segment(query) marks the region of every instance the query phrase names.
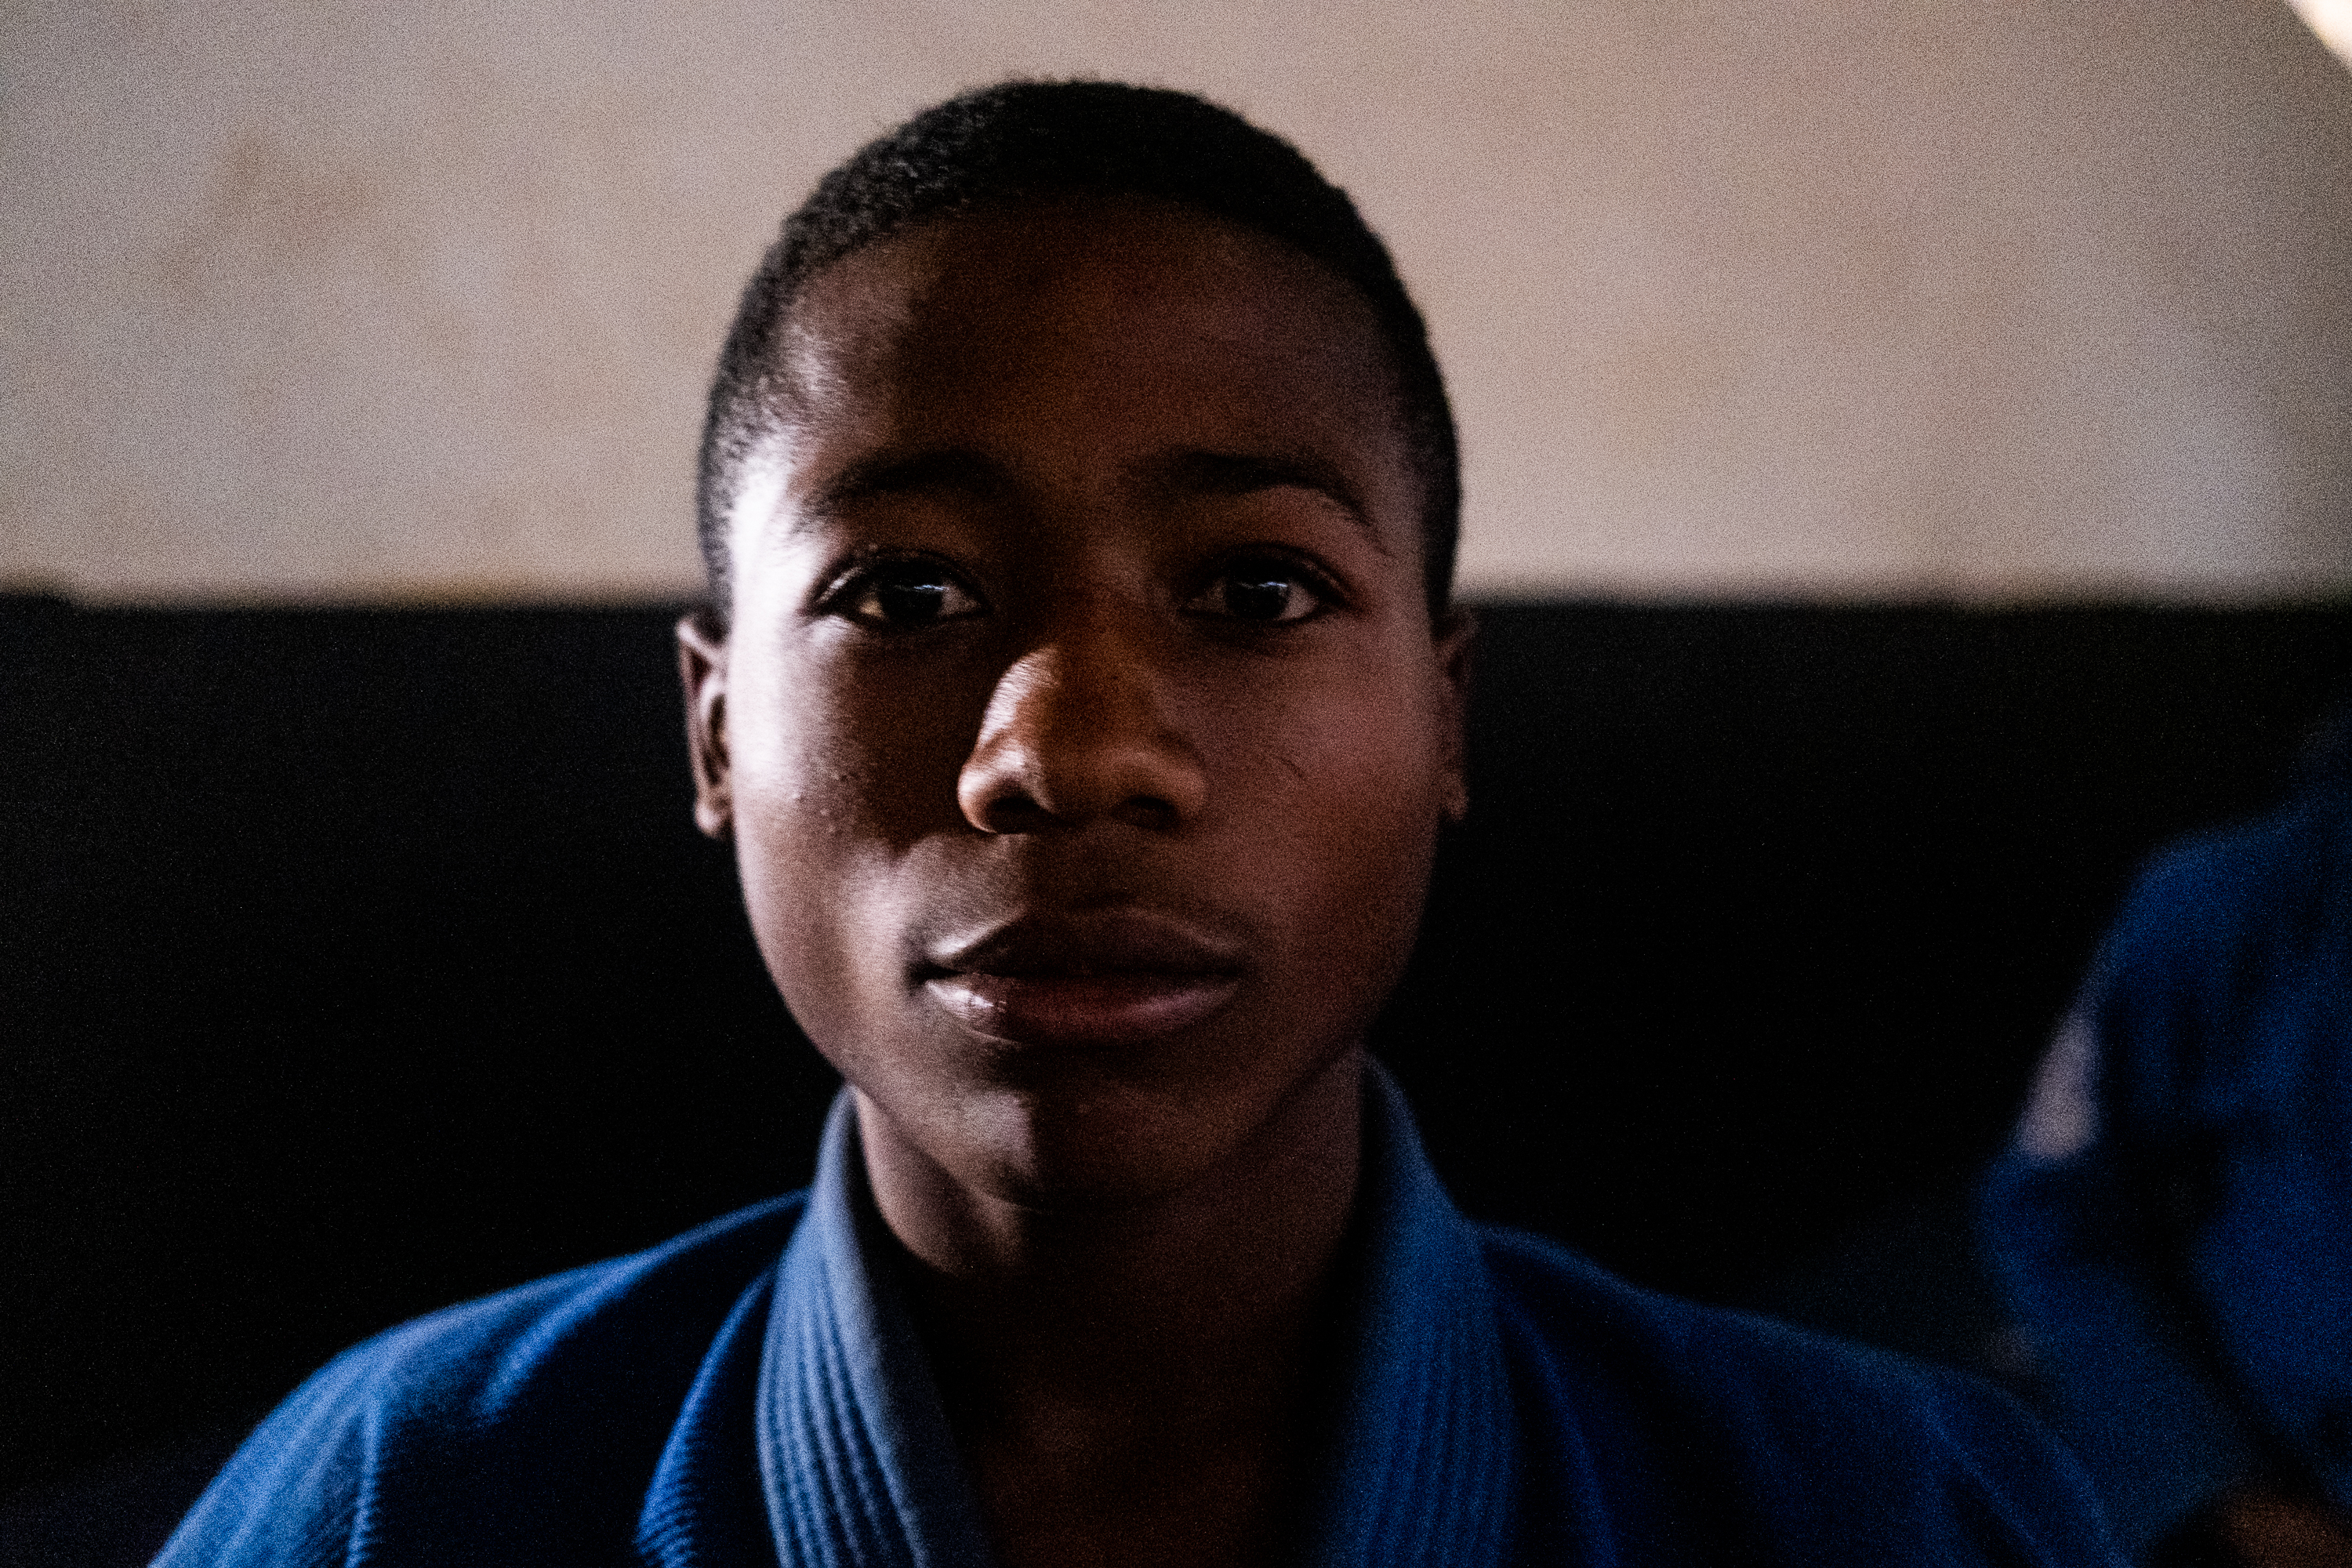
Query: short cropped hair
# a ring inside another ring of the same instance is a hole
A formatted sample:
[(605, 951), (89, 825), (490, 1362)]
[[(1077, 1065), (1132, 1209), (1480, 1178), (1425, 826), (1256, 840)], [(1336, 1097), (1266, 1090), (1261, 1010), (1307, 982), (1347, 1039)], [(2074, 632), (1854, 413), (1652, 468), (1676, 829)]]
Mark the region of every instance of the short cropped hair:
[(969, 92), (919, 113), (835, 168), (789, 218), (748, 284), (720, 357), (705, 422), (698, 483), (698, 533), (717, 614), (724, 627), (731, 585), (728, 515), (750, 453), (776, 423), (780, 347), (790, 310), (812, 279), (832, 264), (915, 223), (985, 205), (1064, 195), (1153, 197), (1171, 201), (1270, 237), (1340, 275), (1370, 304), (1395, 375), (1408, 461), (1420, 489), (1423, 580), (1433, 623), (1449, 603), (1459, 526), (1459, 458), (1452, 412), (1423, 322), (1385, 247), (1347, 196), (1291, 144), (1225, 109), (1188, 93), (1098, 81), (1014, 81)]

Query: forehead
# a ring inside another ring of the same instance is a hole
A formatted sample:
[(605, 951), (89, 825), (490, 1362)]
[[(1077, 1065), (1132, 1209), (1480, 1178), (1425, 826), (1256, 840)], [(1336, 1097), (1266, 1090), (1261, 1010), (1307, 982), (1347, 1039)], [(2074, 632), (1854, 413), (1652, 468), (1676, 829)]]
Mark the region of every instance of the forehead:
[(1159, 444), (1265, 450), (1307, 449), (1380, 472), (1383, 489), (1407, 468), (1395, 370), (1371, 306), (1337, 273), (1270, 237), (1174, 204), (1142, 198), (1075, 197), (1035, 201), (929, 221), (846, 257), (813, 279), (793, 302), (782, 332), (778, 415), (788, 438), (860, 435), (877, 441), (997, 441), (1043, 458), (1054, 446)]

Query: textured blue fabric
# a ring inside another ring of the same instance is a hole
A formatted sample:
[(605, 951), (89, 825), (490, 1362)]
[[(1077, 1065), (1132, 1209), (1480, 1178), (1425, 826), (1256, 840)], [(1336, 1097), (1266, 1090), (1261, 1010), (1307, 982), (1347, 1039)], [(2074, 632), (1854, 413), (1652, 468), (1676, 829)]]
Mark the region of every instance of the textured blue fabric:
[(794, 1564), (907, 1564), (928, 1568), (987, 1562), (988, 1554), (976, 1502), (961, 1472), (928, 1364), (885, 1250), (889, 1244), (867, 1193), (850, 1100), (845, 1094), (828, 1120), (808, 1215), (782, 1258), (780, 1288), (768, 1322), (758, 1410), (760, 1467), (779, 1557)]
[(1384, 1072), (1368, 1077), (1364, 1172), (1356, 1227), (1344, 1265), (1352, 1275), (1354, 1306), (1340, 1362), (1341, 1409), (1310, 1537), (1318, 1564), (1485, 1564), (1505, 1561), (1519, 1459), (1517, 1426), (1498, 1314), (1477, 1231), (1460, 1219), (1430, 1168), (1402, 1097)]
[[(1507, 1369), (1475, 1232), (1460, 1221), (1430, 1172), (1396, 1091), (1381, 1075), (1367, 1098), (1369, 1161), (1347, 1268), (1358, 1301), (1339, 1361), (1342, 1405), (1307, 1534), (1315, 1563), (1470, 1565), (1504, 1561), (1517, 1457)], [(885, 1248), (890, 1245), (865, 1189), (854, 1120), (845, 1099), (829, 1121), (808, 1214), (784, 1256), (761, 1373), (760, 1458), (780, 1555), (787, 1562), (845, 1568), (850, 1563), (971, 1564), (988, 1559), (980, 1521)]]
[[(661, 1247), (421, 1320), (348, 1352), (299, 1391), (251, 1438), (166, 1547), (164, 1564), (804, 1564), (814, 1568), (986, 1565), (989, 1554), (861, 1173), (852, 1118), (836, 1107), (812, 1192), (742, 1212)], [(1325, 1455), (1297, 1561), (1322, 1565), (1663, 1564), (2111, 1564), (2083, 1479), (2013, 1403), (1969, 1380), (1633, 1289), (1545, 1241), (1471, 1226), (1455, 1213), (1427, 1165), (1401, 1098), (1377, 1070), (1367, 1093), (1365, 1177), (1344, 1252)]]
[(1982, 1207), (1989, 1248), (2057, 1387), (2069, 1435), (2092, 1468), (2127, 1546), (2142, 1549), (2231, 1482), (2255, 1473), (2319, 1488), (2352, 1510), (2352, 805), (2339, 784), (2321, 784), (2266, 819), (2173, 846), (2146, 870), (2102, 948), (2077, 1008), (2087, 1121), (2078, 1145), (2053, 1158), (2014, 1148), (1988, 1177)]

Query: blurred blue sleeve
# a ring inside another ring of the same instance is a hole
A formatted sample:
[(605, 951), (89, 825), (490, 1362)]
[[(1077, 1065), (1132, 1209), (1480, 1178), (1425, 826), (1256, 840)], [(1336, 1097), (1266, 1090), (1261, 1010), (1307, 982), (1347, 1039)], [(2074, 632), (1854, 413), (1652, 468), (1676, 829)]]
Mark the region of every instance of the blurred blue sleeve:
[(2225, 1394), (2192, 1348), (2198, 1329), (2172, 1279), (2147, 1246), (2151, 1201), (2094, 1122), (2077, 1128), (2085, 1141), (2057, 1158), (2034, 1135), (2060, 1130), (2036, 1117), (2063, 1116), (2070, 1107), (2044, 1100), (2052, 1075), (2071, 1066), (2060, 1058), (2088, 1047), (2088, 1027), (2078, 1016), (2061, 1033), (2021, 1135), (1992, 1169), (1982, 1192), (1981, 1221), (1988, 1251), (2019, 1326), (2030, 1341), (2034, 1365), (2056, 1395), (2056, 1422), (2093, 1477), (2121, 1547), (2138, 1559), (2191, 1513), (2256, 1468), (2255, 1447)]
[(2223, 1489), (2259, 1468), (2261, 1440), (2217, 1362), (2190, 1261), (2190, 1244), (2206, 1210), (2228, 1120), (2213, 1091), (2232, 1071), (2223, 1042), (2237, 1029), (2250, 932), (2258, 926), (2262, 900), (2250, 885), (2244, 833), (2196, 839), (2161, 855), (2139, 879), (2042, 1063), (2014, 1138), (1982, 1185), (1979, 1215), (1984, 1247), (2039, 1373), (2055, 1397), (2057, 1423), (2092, 1474), (2123, 1547), (2137, 1557)]

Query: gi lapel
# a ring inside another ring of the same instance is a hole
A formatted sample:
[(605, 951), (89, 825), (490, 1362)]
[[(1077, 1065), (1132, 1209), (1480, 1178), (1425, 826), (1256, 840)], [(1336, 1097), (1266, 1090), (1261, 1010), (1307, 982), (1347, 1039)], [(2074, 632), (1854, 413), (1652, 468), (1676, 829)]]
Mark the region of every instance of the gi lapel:
[[(1309, 1518), (1307, 1560), (1325, 1568), (1475, 1568), (1502, 1562), (1509, 1542), (1517, 1462), (1516, 1428), (1490, 1285), (1475, 1231), (1452, 1206), (1426, 1163), (1402, 1098), (1377, 1065), (1367, 1074), (1363, 1182), (1348, 1246), (1333, 1417)], [(807, 1214), (782, 1260), (761, 1360), (756, 1418), (760, 1468), (778, 1555), (789, 1568), (979, 1568), (992, 1560), (911, 1319), (881, 1260), (888, 1243), (866, 1194), (849, 1097), (844, 1093), (828, 1122)]]

